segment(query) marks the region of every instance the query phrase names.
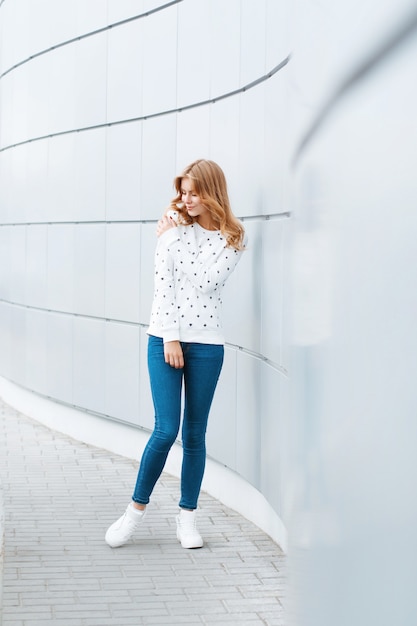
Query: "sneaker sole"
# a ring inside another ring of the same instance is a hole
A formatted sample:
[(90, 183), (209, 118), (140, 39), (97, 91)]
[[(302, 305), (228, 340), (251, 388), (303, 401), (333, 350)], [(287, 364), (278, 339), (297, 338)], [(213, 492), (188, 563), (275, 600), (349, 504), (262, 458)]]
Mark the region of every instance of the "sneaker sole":
[(195, 549), (202, 548), (204, 544), (204, 542), (202, 538), (201, 541), (195, 542), (189, 542), (181, 540), (181, 539), (178, 532), (177, 533), (177, 538), (181, 545), (184, 549)]

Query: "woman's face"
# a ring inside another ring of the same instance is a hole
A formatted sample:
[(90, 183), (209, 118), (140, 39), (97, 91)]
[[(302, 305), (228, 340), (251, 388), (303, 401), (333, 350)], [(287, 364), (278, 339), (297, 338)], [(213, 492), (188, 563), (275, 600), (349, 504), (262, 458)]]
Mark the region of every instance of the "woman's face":
[(203, 227), (210, 225), (210, 214), (206, 207), (201, 204), (201, 200), (195, 191), (192, 181), (187, 178), (183, 178), (181, 185), (181, 199), (189, 216), (193, 217)]

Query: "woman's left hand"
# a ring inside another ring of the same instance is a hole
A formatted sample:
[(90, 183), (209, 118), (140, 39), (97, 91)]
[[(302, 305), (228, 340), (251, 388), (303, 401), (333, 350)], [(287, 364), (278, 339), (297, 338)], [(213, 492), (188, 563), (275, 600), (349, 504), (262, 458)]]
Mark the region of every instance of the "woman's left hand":
[(165, 215), (158, 221), (157, 226), (157, 228), (156, 233), (158, 237), (162, 235), (164, 233), (171, 228), (175, 228), (177, 225), (175, 221), (171, 218), (170, 218)]

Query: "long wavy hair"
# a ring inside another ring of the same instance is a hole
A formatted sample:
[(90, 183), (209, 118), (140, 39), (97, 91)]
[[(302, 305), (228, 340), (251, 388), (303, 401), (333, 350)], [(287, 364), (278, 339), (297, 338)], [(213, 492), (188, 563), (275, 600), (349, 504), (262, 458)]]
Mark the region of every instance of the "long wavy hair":
[(170, 208), (179, 212), (179, 223), (190, 224), (197, 220), (188, 214), (182, 204), (181, 190), (183, 178), (188, 178), (192, 183), (195, 193), (200, 197), (202, 205), (209, 211), (213, 229), (220, 231), (225, 238), (228, 246), (240, 250), (244, 249), (244, 229), (242, 224), (234, 215), (231, 209), (225, 176), (218, 164), (210, 160), (198, 159), (185, 168), (183, 172), (174, 179), (174, 184), (177, 194), (172, 200)]

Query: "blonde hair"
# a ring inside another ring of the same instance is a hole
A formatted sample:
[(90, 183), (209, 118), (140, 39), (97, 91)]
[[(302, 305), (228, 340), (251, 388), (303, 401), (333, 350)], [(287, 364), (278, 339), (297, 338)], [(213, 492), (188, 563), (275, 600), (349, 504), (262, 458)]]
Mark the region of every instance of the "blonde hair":
[(192, 182), (195, 193), (200, 197), (202, 205), (208, 210), (214, 228), (220, 231), (225, 238), (228, 246), (240, 250), (244, 249), (244, 227), (232, 212), (228, 195), (226, 179), (222, 169), (213, 161), (201, 159), (193, 162), (178, 176), (174, 180), (174, 186), (177, 192), (176, 196), (171, 202), (171, 208), (179, 212), (181, 223), (190, 224), (197, 220), (189, 216), (181, 203), (181, 191), (183, 178), (187, 178)]

